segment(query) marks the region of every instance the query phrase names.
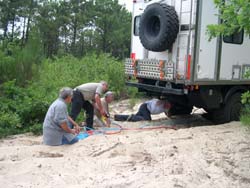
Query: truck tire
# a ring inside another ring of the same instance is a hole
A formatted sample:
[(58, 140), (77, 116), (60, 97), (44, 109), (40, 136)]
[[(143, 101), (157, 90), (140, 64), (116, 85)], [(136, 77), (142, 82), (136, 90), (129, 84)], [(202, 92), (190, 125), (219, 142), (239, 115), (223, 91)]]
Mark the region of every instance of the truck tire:
[(233, 95), (232, 95), (229, 100), (226, 106), (226, 108), (227, 108), (229, 109), (225, 109), (229, 112), (230, 116), (230, 121), (239, 121), (240, 119), (240, 114), (243, 107), (242, 103), (241, 102), (241, 93), (237, 93)]
[(243, 106), (241, 103), (241, 93), (235, 93), (229, 98), (225, 105), (221, 106), (221, 108), (219, 109), (212, 110), (208, 111), (208, 113), (203, 116), (205, 118), (212, 121), (213, 123), (218, 124), (226, 123), (232, 121), (239, 121), (240, 117), (240, 113)]
[(166, 114), (167, 116), (178, 115), (186, 115), (191, 113), (193, 108), (193, 107), (186, 106), (174, 105), (173, 105), (170, 109), (168, 113)]
[(159, 52), (167, 50), (172, 48), (172, 44), (174, 43), (176, 38), (179, 31), (179, 23), (178, 16), (176, 12), (174, 7), (164, 4), (157, 3), (153, 3), (147, 7), (141, 17), (141, 19), (139, 29), (139, 34), (140, 40), (143, 46), (147, 49), (151, 51)]

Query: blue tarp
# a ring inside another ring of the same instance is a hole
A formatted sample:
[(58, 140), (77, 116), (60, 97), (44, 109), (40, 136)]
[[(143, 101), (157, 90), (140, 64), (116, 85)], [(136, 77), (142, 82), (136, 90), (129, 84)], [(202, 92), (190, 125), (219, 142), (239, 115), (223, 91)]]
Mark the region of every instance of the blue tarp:
[(79, 133), (77, 136), (78, 139), (81, 140), (86, 138), (90, 135), (87, 133), (82, 132), (84, 133)]

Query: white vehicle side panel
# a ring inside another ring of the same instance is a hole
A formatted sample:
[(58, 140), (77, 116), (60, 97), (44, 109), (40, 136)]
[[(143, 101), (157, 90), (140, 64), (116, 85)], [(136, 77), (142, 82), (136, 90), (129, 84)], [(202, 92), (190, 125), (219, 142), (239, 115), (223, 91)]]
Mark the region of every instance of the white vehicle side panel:
[(133, 23), (132, 31), (132, 35), (131, 40), (132, 38), (131, 47), (131, 53), (135, 53), (135, 58), (138, 59), (142, 59), (147, 58), (147, 51), (143, 46), (140, 40), (139, 36), (135, 36), (134, 33), (134, 19), (136, 16), (140, 16), (143, 12), (144, 6), (144, 1), (142, 0), (135, 3), (133, 5), (133, 16), (132, 25)]
[[(222, 42), (221, 64), (220, 70), (220, 74), (219, 79), (222, 80), (231, 80), (233, 77), (233, 66), (237, 66), (238, 65), (242, 71), (242, 65), (246, 65), (246, 64), (250, 65), (250, 50), (249, 52), (250, 46), (250, 41), (249, 36), (245, 35), (244, 38), (243, 44), (233, 44)], [(240, 78), (244, 77), (243, 76), (242, 73)]]
[(215, 6), (213, 2), (213, 0), (202, 0), (202, 5), (200, 23), (201, 26), (200, 31), (200, 42), (199, 49), (197, 49), (199, 53), (199, 57), (196, 66), (197, 75), (197, 79), (206, 80), (214, 80), (216, 75), (215, 76), (216, 63), (217, 45), (217, 39), (214, 39), (209, 42), (208, 37), (206, 33), (208, 23), (209, 24), (217, 24), (218, 22), (218, 17), (214, 15), (219, 13), (218, 12), (215, 8)]

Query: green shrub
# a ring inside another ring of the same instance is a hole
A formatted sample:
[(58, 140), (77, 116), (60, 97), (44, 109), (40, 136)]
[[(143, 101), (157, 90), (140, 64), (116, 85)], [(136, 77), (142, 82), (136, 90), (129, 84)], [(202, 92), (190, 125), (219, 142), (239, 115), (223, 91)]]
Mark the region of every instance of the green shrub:
[(41, 135), (42, 133), (42, 124), (41, 123), (37, 123), (31, 126), (30, 127), (27, 131), (31, 132), (36, 135)]
[(21, 125), (21, 120), (19, 116), (15, 113), (9, 112), (4, 112), (0, 111), (0, 138), (4, 137), (8, 135), (20, 133), (22, 132)]
[(243, 125), (250, 126), (250, 106), (246, 106), (248, 107), (245, 107), (242, 111), (241, 115), (240, 120)]
[[(2, 124), (0, 124), (1, 134), (2, 137), (10, 134), (14, 134), (22, 132), (29, 130), (29, 127), (35, 124), (43, 121), (46, 112), (49, 105), (44, 99), (39, 99), (30, 89), (17, 86), (15, 80), (3, 83), (0, 88), (1, 97), (0, 95), (0, 111), (2, 112), (0, 122), (1, 120)], [(10, 122), (8, 123), (5, 122)]]
[(250, 104), (250, 91), (246, 91), (248, 92), (243, 93), (241, 97), (241, 100), (242, 104), (246, 105), (249, 104)]
[(91, 82), (98, 82), (105, 79), (109, 84), (109, 89), (115, 92), (117, 96), (119, 96), (126, 91), (125, 86), (123, 63), (106, 54), (102, 54), (98, 56), (96, 55), (88, 55), (83, 58), (79, 60), (71, 56), (68, 56), (60, 58), (55, 58), (55, 61), (49, 60), (45, 60), (43, 63), (38, 75), (35, 79), (31, 85), (33, 92), (39, 93), (39, 95), (43, 98), (46, 96), (50, 102), (57, 97), (57, 93), (61, 87), (68, 86), (73, 88), (84, 83)]
[[(48, 59), (43, 61), (36, 76), (33, 79), (26, 87), (20, 87), (16, 80), (6, 82), (0, 86), (0, 111), (3, 112), (2, 117), (5, 121), (2, 122), (9, 122), (6, 126), (0, 125), (0, 134), (4, 136), (10, 134), (14, 134), (25, 131), (31, 131), (37, 134), (41, 133), (43, 120), (50, 104), (58, 97), (58, 92), (60, 88), (67, 86), (74, 88), (78, 85), (89, 82), (98, 82), (101, 80), (106, 80), (109, 84), (109, 89), (115, 92), (117, 97), (130, 94), (133, 98), (136, 94), (136, 89), (131, 89), (127, 90), (125, 86), (123, 63), (106, 54), (96, 55), (91, 54), (79, 60), (71, 56), (62, 57), (52, 60)], [(79, 122), (83, 120), (82, 115), (78, 119)], [(12, 121), (12, 114), (15, 117)]]
[(24, 48), (21, 48), (19, 44), (18, 46), (18, 41), (9, 42), (4, 52), (0, 50), (0, 83), (1, 83), (15, 79), (18, 85), (20, 85), (24, 86), (28, 80), (31, 80), (33, 76), (36, 72), (37, 66), (41, 62), (43, 57), (42, 56), (41, 45), (39, 41), (38, 37), (31, 35), (27, 44), (26, 44)]
[(241, 120), (242, 124), (249, 126), (250, 126), (250, 91), (246, 91), (248, 92), (243, 93), (241, 99), (242, 104), (244, 105), (243, 109), (241, 113), (240, 122)]

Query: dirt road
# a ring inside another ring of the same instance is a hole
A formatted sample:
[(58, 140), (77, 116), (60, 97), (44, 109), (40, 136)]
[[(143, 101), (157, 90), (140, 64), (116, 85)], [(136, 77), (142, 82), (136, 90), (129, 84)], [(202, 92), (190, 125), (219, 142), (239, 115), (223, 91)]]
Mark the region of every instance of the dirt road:
[[(112, 135), (102, 135), (102, 134), (91, 136), (72, 146), (49, 147), (41, 144), (42, 137), (37, 137), (29, 135), (20, 135), (11, 137), (0, 141), (0, 177), (1, 187), (11, 188), (28, 187), (50, 188), (59, 187), (81, 188), (86, 187), (122, 188), (126, 187), (145, 188), (163, 187), (172, 188), (195, 188), (199, 187), (206, 188), (250, 188), (250, 132), (238, 122), (233, 122), (228, 124), (213, 126), (199, 115), (196, 114), (191, 116), (167, 118), (163, 116), (156, 116), (150, 125), (173, 125), (177, 127), (177, 130), (169, 129), (162, 129), (142, 131), (124, 131), (118, 134)], [(149, 122), (131, 123), (125, 122), (120, 125), (127, 127), (139, 127)], [(115, 112), (131, 112), (116, 106), (119, 104), (113, 106)]]

